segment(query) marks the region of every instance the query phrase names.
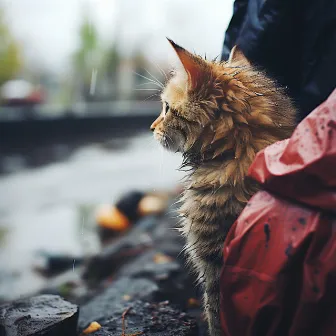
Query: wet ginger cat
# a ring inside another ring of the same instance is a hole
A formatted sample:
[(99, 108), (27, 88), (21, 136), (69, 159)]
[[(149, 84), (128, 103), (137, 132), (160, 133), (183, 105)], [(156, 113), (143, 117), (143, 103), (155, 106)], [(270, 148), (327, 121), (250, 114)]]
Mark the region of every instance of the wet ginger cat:
[(183, 218), (180, 230), (187, 240), (186, 249), (190, 261), (204, 287), (204, 305), (211, 336), (219, 336), (221, 332), (219, 311), (220, 303), (219, 281), (222, 264), (222, 250), (224, 241), (229, 229), (250, 198), (258, 189), (257, 184), (246, 177), (248, 169), (258, 151), (279, 140), (289, 137), (294, 127), (295, 110), (290, 100), (277, 85), (262, 72), (254, 68), (240, 51), (236, 47), (232, 50), (229, 60), (225, 62), (208, 61), (190, 53), (169, 39), (184, 68), (177, 72), (168, 80), (161, 96), (163, 104), (162, 112), (151, 126), (154, 136), (166, 149), (181, 152), (183, 156), (183, 166), (191, 167), (181, 202), (180, 214)]

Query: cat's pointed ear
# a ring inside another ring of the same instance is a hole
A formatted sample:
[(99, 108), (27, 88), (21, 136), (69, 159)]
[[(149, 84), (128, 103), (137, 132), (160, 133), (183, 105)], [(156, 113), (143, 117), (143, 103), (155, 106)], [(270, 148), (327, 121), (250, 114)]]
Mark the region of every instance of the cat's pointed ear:
[(191, 87), (191, 88), (195, 88), (202, 74), (201, 59), (200, 59), (196, 57), (191, 53), (168, 38), (167, 39), (171, 45), (174, 49), (178, 56), (188, 76), (189, 83)]
[(242, 63), (240, 64), (250, 65), (250, 63), (241, 50), (235, 45), (231, 50), (230, 55), (228, 61), (228, 63), (237, 62)]

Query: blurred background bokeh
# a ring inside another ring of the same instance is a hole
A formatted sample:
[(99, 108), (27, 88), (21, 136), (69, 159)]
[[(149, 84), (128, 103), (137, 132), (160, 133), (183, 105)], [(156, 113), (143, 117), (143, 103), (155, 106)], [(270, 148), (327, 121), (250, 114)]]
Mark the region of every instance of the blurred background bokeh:
[(183, 174), (176, 170), (181, 160), (178, 154), (165, 153), (154, 140), (149, 131), (149, 124), (160, 112), (159, 88), (154, 82), (163, 82), (171, 69), (178, 64), (176, 56), (166, 40), (166, 36), (193, 52), (212, 58), (220, 56), (224, 33), (232, 13), (232, 0), (144, 0), (0, 0), (0, 256), (0, 300), (12, 299), (38, 291), (49, 280), (35, 270), (42, 259), (52, 255), (69, 255), (76, 269), (76, 260), (99, 251), (100, 242), (90, 224), (89, 215), (102, 203), (112, 204), (121, 195), (130, 190), (174, 190)]

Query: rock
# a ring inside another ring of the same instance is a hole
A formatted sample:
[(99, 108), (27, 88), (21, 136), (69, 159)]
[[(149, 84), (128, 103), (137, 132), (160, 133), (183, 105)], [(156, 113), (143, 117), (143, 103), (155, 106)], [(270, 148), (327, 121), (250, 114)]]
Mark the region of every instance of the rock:
[(31, 298), (19, 300), (0, 306), (0, 336), (49, 336), (72, 336), (76, 335), (76, 330), (78, 318), (78, 307), (62, 299), (61, 297), (53, 295), (42, 295)]
[(161, 301), (168, 300), (185, 308), (189, 298), (194, 295), (194, 285), (190, 283), (190, 278), (188, 273), (182, 266), (182, 265), (175, 260), (159, 251), (151, 250), (140, 256), (130, 263), (125, 265), (118, 273), (118, 276), (123, 276), (133, 278), (146, 278), (156, 283), (158, 287), (155, 297), (155, 301)]
[(86, 295), (88, 291), (88, 289), (84, 281), (82, 280), (81, 275), (83, 269), (82, 265), (74, 270), (70, 270), (50, 279), (45, 287), (40, 290), (38, 294), (51, 294), (58, 295), (72, 302), (78, 298), (82, 297)]
[(100, 254), (92, 258), (88, 263), (86, 271), (84, 273), (84, 278), (90, 281), (97, 281), (115, 272), (128, 261), (133, 259), (141, 253), (152, 246), (153, 242), (150, 236), (150, 232), (157, 224), (157, 220), (155, 216), (148, 216), (141, 219), (131, 231), (126, 235), (105, 247)]
[(180, 310), (170, 305), (168, 301), (159, 303), (153, 303), (158, 295), (159, 288), (155, 283), (147, 279), (123, 277), (110, 285), (110, 287), (81, 308), (78, 325), (80, 333), (93, 321), (97, 321), (103, 328), (91, 335), (93, 336), (118, 336), (122, 335), (122, 315), (127, 310), (126, 320), (127, 330), (126, 334), (133, 334), (137, 332), (143, 332), (143, 335), (163, 336), (178, 335), (182, 336), (187, 335), (197, 335), (197, 328), (195, 320), (184, 313)]
[(152, 215), (141, 218), (127, 234), (105, 246), (99, 255), (92, 257), (87, 264), (86, 269), (83, 275), (84, 279), (88, 280), (91, 284), (99, 282), (100, 280), (117, 272), (122, 266), (136, 258), (140, 254), (144, 253), (146, 250), (155, 249), (159, 250), (175, 259), (182, 249), (184, 242), (179, 233), (172, 229), (176, 224), (172, 218), (168, 220), (167, 216), (156, 216)]
[[(97, 321), (103, 327), (91, 336), (110, 336), (133, 335), (140, 332), (144, 335), (164, 336), (177, 335), (198, 335), (197, 319), (185, 314), (184, 310), (188, 309), (188, 302), (191, 297), (197, 297), (193, 281), (188, 272), (183, 266), (185, 260), (179, 255), (185, 242), (178, 233), (171, 228), (175, 225), (175, 220), (169, 220), (166, 216), (158, 217), (151, 216), (142, 219), (127, 235), (105, 248), (102, 254), (90, 262), (86, 274), (88, 280), (93, 276), (89, 274), (98, 272), (97, 280), (113, 274), (112, 282), (106, 283), (108, 289), (106, 289), (81, 307), (79, 322), (79, 332), (83, 331), (92, 321)], [(122, 323), (125, 310), (127, 329), (123, 330)], [(201, 311), (198, 306), (195, 313), (196, 315)]]
[(117, 275), (130, 277), (134, 277), (149, 278), (153, 280), (159, 279), (162, 277), (167, 276), (167, 277), (181, 270), (180, 264), (175, 261), (167, 256), (166, 259), (156, 260), (156, 256), (165, 256), (159, 251), (152, 250), (145, 253), (130, 263), (121, 268)]
[(121, 316), (122, 313), (129, 305), (130, 300), (134, 301), (139, 299), (152, 301), (158, 291), (158, 287), (154, 282), (144, 279), (132, 279), (123, 277), (111, 284), (111, 286), (86, 304), (81, 307), (79, 318), (79, 323), (78, 323), (80, 331), (84, 330), (92, 321), (96, 321), (103, 326), (107, 323), (112, 316)]
[(184, 242), (180, 235), (176, 231), (171, 229), (174, 225), (174, 220), (168, 221), (166, 217), (146, 216), (137, 222), (135, 226), (124, 236), (106, 246), (99, 255), (92, 257), (87, 266), (83, 275), (85, 279), (93, 283), (97, 282), (103, 278), (115, 273), (128, 262), (130, 262), (140, 254), (154, 248), (174, 258), (181, 252)]
[[(142, 301), (134, 301), (127, 304), (127, 308), (122, 311), (112, 313), (102, 329), (90, 335), (93, 336), (118, 336), (123, 335), (123, 331), (128, 335), (140, 333), (145, 336), (177, 336), (193, 336), (198, 335), (198, 328), (195, 320), (179, 310), (171, 306), (168, 302), (154, 303), (150, 303)], [(125, 327), (124, 331), (122, 326), (123, 322), (123, 315), (124, 313)]]

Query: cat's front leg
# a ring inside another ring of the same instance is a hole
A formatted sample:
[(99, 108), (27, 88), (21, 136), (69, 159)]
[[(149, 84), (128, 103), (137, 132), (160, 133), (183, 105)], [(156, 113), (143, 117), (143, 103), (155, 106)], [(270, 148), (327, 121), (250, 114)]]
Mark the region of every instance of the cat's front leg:
[(216, 266), (209, 266), (207, 271), (208, 275), (205, 280), (205, 288), (204, 297), (205, 313), (207, 318), (210, 336), (221, 336), (220, 313), (220, 288), (219, 284), (220, 274), (220, 269)]

